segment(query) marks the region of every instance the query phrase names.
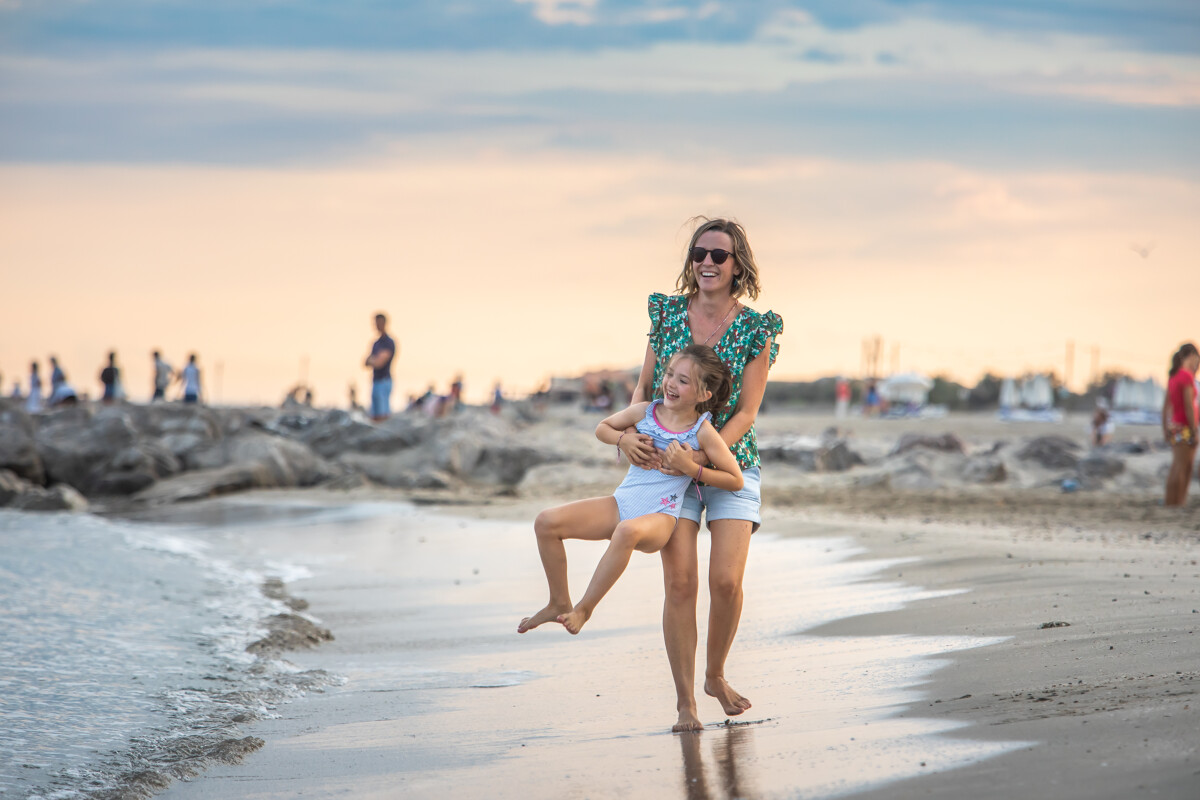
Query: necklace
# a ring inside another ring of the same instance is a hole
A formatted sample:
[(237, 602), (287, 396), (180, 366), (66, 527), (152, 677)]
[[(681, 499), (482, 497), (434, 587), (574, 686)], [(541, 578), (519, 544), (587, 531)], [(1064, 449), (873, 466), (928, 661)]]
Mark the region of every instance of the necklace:
[[(734, 309), (738, 304), (736, 298), (726, 314), (705, 339), (700, 344), (706, 346), (713, 337), (722, 327)], [(689, 300), (688, 311), (690, 316), (691, 304)]]

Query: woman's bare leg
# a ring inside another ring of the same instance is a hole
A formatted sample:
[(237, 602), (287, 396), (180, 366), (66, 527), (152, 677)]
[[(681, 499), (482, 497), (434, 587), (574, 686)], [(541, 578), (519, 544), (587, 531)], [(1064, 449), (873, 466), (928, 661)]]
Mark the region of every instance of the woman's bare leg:
[(680, 519), (671, 538), (660, 552), (663, 566), (665, 591), (663, 622), (665, 646), (677, 693), (677, 705), (678, 719), (672, 730), (676, 732), (700, 730), (704, 727), (698, 717), (695, 695), (695, 665), (698, 642), (697, 623), (698, 567), (697, 549), (698, 523), (685, 519)]
[(572, 609), (559, 615), (557, 619), (571, 634), (577, 634), (587, 621), (602, 598), (608, 593), (625, 570), (634, 550), (649, 553), (658, 552), (671, 536), (677, 519), (667, 514), (653, 513), (620, 522), (613, 533), (609, 545), (601, 559), (584, 594)]
[(744, 520), (716, 520), (709, 523), (712, 538), (709, 572), (710, 606), (705, 687), (705, 692), (719, 701), (727, 715), (739, 715), (752, 706), (750, 701), (732, 688), (725, 679), (725, 663), (735, 637), (740, 620), (743, 601), (743, 578), (752, 531), (752, 523)]
[(533, 615), (522, 619), (517, 628), (518, 633), (524, 633), (571, 610), (564, 539), (603, 540), (611, 537), (620, 520), (615, 498), (610, 496), (579, 501), (545, 510), (539, 514), (534, 523), (539, 552), (548, 583), (549, 603)]

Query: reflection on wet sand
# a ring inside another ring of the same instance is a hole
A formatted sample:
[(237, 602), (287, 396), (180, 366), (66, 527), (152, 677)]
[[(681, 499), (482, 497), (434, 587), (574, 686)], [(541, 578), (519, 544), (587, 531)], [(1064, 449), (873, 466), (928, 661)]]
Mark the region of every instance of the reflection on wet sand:
[[(760, 797), (760, 793), (748, 776), (748, 770), (739, 770), (739, 765), (754, 761), (754, 728), (743, 725), (739, 726), (722, 726), (702, 732), (678, 734), (681, 749), (683, 766), (684, 796), (689, 800), (732, 800), (737, 797), (749, 800)], [(703, 750), (706, 742), (710, 748), (719, 784), (715, 790), (710, 788)]]

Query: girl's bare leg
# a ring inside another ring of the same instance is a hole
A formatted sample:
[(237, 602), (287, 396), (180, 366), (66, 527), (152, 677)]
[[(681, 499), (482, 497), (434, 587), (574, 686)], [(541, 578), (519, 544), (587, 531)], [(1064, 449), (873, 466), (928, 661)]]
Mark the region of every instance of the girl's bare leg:
[(649, 553), (658, 552), (670, 539), (676, 523), (676, 518), (665, 514), (654, 513), (620, 522), (612, 534), (611, 541), (600, 561), (586, 591), (574, 608), (556, 617), (572, 634), (577, 634), (590, 617), (595, 608), (623, 573), (634, 550)]
[(665, 591), (663, 614), (663, 626), (665, 646), (677, 693), (677, 706), (678, 718), (672, 730), (678, 732), (702, 730), (703, 726), (698, 717), (695, 695), (695, 665), (698, 642), (697, 623), (698, 567), (697, 543), (699, 524), (690, 520), (680, 519), (671, 538), (661, 551)]
[(517, 628), (518, 633), (523, 633), (572, 610), (568, 586), (567, 563), (563, 539), (603, 540), (611, 537), (620, 520), (615, 498), (610, 496), (579, 501), (549, 509), (540, 513), (534, 523), (540, 557), (546, 574), (549, 591), (549, 603), (533, 615), (522, 619)]
[(743, 580), (752, 530), (752, 522), (728, 519), (709, 522), (712, 540), (709, 573), (710, 605), (705, 692), (719, 701), (725, 713), (731, 716), (741, 714), (751, 706), (750, 701), (732, 688), (724, 678), (725, 663), (739, 625), (743, 601)]

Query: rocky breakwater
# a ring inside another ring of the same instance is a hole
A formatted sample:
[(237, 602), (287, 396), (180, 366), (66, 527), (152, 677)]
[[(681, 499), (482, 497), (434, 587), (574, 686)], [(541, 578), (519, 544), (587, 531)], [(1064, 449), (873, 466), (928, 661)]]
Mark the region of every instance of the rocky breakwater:
[(402, 488), (448, 489), (472, 486), (504, 490), (515, 486), (531, 467), (566, 458), (552, 447), (528, 443), (516, 423), (469, 409), (444, 420), (401, 415), (377, 426), (341, 410), (205, 407), (168, 404), (145, 406), (123, 403), (70, 408), (30, 416), (12, 402), (0, 401), (0, 506), (28, 509), (84, 509), (90, 504), (164, 504), (259, 488), (313, 487), (351, 488), (369, 483)]
[(1149, 441), (1129, 441), (1101, 448), (1089, 448), (1084, 440), (1058, 434), (1028, 437), (1012, 441), (965, 441), (953, 433), (904, 432), (896, 440), (858, 440), (832, 428), (819, 437), (765, 437), (759, 442), (763, 462), (778, 464), (799, 475), (794, 485), (869, 489), (934, 490), (973, 486), (1014, 489), (1105, 490), (1124, 492), (1160, 491), (1171, 456), (1165, 447)]

